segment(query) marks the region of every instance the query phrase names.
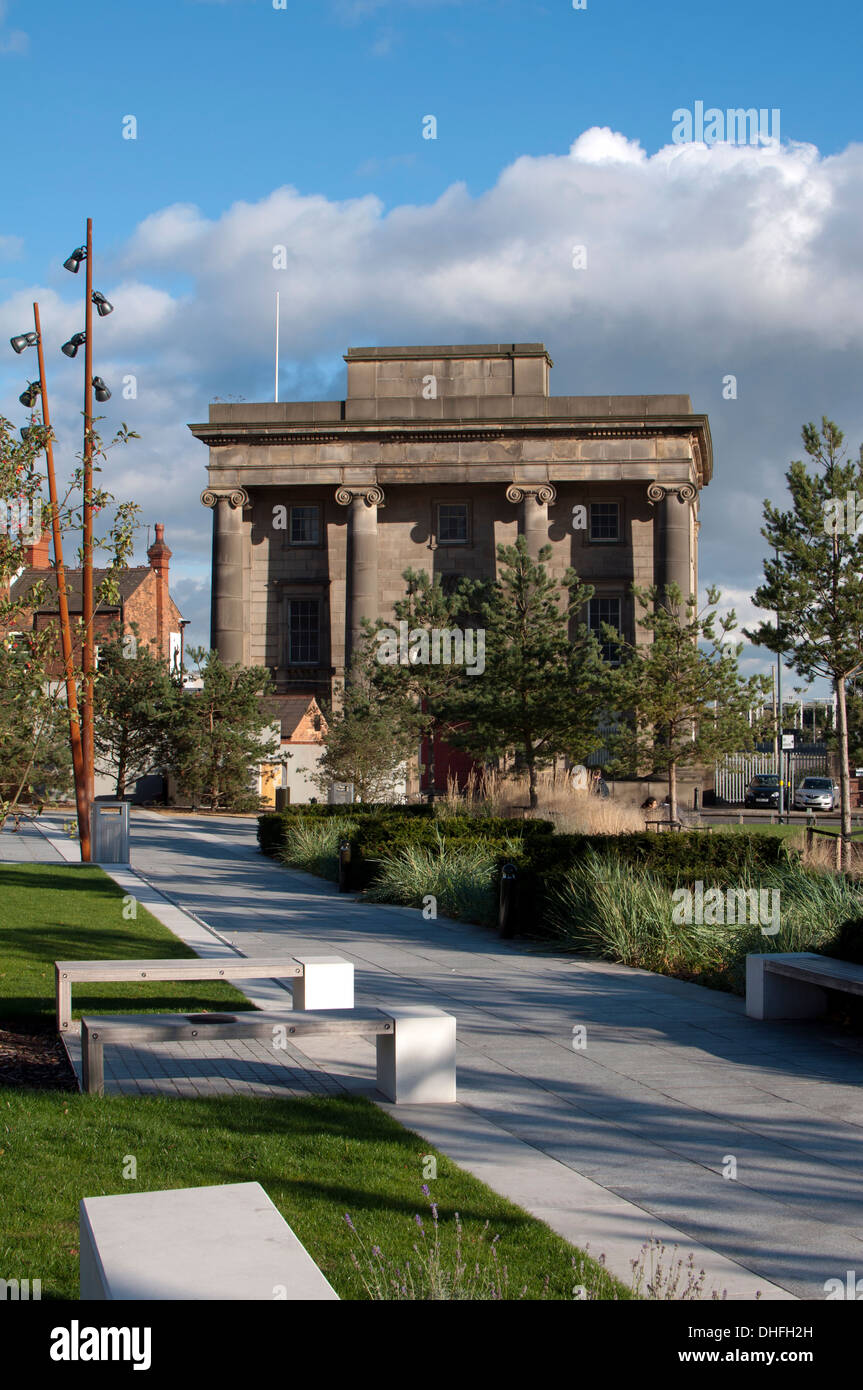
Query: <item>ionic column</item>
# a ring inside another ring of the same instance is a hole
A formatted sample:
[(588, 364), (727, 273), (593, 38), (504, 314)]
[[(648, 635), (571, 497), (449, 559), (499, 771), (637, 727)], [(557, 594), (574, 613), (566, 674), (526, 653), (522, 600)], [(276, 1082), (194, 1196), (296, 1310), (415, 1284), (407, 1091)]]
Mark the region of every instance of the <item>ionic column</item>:
[(690, 483), (666, 485), (654, 482), (648, 486), (648, 499), (656, 505), (654, 528), (654, 583), (663, 592), (672, 582), (679, 587), (685, 601), (691, 593), (690, 541), (692, 514), (691, 502), (696, 498), (696, 487)]
[(348, 518), (346, 618), (346, 669), (350, 667), (354, 651), (360, 644), (362, 637), (362, 623), (364, 619), (373, 622), (379, 615), (378, 562), (378, 507), (384, 504), (384, 492), (378, 485), (360, 486), (340, 486), (335, 493), (336, 503), (349, 508)]
[(245, 630), (243, 585), (246, 537), (243, 528), (243, 507), (249, 504), (248, 494), (241, 486), (229, 489), (205, 489), (201, 496), (202, 504), (214, 510), (211, 615), (211, 645), (227, 665), (243, 664)]
[(522, 505), (519, 521), (519, 533), (525, 537), (530, 558), (536, 562), (541, 548), (548, 543), (548, 506), (556, 501), (556, 490), (551, 483), (533, 485), (529, 484), (514, 483), (507, 488), (506, 495), (508, 502)]

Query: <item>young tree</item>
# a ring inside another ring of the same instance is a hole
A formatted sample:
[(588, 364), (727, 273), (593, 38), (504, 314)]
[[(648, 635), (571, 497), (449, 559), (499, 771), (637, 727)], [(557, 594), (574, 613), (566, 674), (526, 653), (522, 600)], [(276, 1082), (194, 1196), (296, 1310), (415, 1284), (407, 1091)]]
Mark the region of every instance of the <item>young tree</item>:
[(694, 594), (685, 600), (678, 586), (670, 584), (662, 592), (656, 587), (632, 590), (639, 607), (638, 625), (653, 637), (650, 643), (632, 645), (609, 631), (608, 635), (620, 652), (620, 666), (611, 674), (610, 689), (614, 706), (621, 714), (621, 724), (609, 740), (617, 763), (633, 771), (646, 768), (667, 779), (670, 820), (678, 818), (677, 771), (682, 766), (714, 761), (723, 754), (752, 747), (753, 736), (748, 719), (748, 709), (762, 701), (769, 687), (764, 677), (743, 678), (737, 666), (742, 644), (732, 646), (728, 638), (737, 625), (734, 611), (719, 619), (716, 608), (721, 596), (715, 588), (708, 589), (706, 609), (700, 610)]
[(545, 565), (552, 555), (551, 545), (541, 548), (536, 562), (531, 559), (523, 536), (512, 546), (498, 546), (499, 578), (494, 584), (478, 589), (477, 604), (485, 634), (485, 671), (480, 675), (464, 676), (444, 701), (443, 715), (456, 730), (451, 740), (479, 759), (491, 759), (514, 749), (528, 776), (530, 808), (538, 805), (538, 772), (564, 753), (579, 762), (598, 745), (598, 722), (603, 702), (605, 673), (597, 641), (577, 617), (594, 592), (569, 568), (560, 583), (549, 577)]
[(863, 488), (863, 445), (855, 462), (847, 461), (843, 434), (832, 421), (823, 416), (820, 432), (813, 422), (801, 429), (805, 453), (819, 471), (811, 472), (803, 461), (793, 461), (786, 475), (791, 502), (790, 510), (783, 511), (765, 499), (763, 535), (774, 553), (764, 561), (764, 583), (756, 590), (755, 605), (776, 615), (775, 623), (764, 622), (747, 634), (751, 640), (781, 654), (797, 673), (808, 680), (820, 676), (829, 678), (836, 696), (840, 777), (842, 849), (850, 843), (851, 823), (846, 688), (863, 669), (863, 534), (857, 530), (855, 513)]
[[(450, 731), (445, 713), (448, 698), (465, 678), (465, 668), (454, 663), (430, 660), (430, 634), (461, 633), (470, 622), (469, 597), (473, 587), (463, 580), (451, 594), (444, 592), (440, 577), (408, 568), (403, 574), (407, 589), (405, 597), (393, 603), (394, 626), (381, 620), (373, 627), (367, 624), (362, 659), (364, 675), (385, 706), (392, 726), (418, 742), (425, 738), (429, 751), (429, 799), (433, 801), (436, 782), (436, 742)], [(398, 644), (407, 650), (395, 660), (387, 660), (385, 634), (395, 630), (407, 640)]]
[(215, 651), (189, 649), (194, 671), (203, 683), (200, 689), (182, 687), (173, 681), (174, 697), (166, 723), (166, 766), (195, 805), (205, 801), (214, 809), (249, 810), (257, 807), (260, 801), (251, 784), (259, 763), (281, 761), (279, 740), (265, 735), (275, 716), (265, 700), (273, 688), (268, 670), (262, 667), (247, 668), (223, 663)]
[(44, 659), (40, 659), (38, 637), (28, 633), (0, 638), (0, 748), (2, 752), (0, 771), (0, 829), (9, 816), (16, 816), (23, 799), (41, 809), (47, 796), (67, 796), (71, 785), (71, 758), (68, 743), (68, 718), (58, 688), (46, 689), (48, 682)]
[(95, 750), (105, 769), (116, 777), (116, 797), (123, 799), (127, 785), (164, 764), (168, 750), (168, 731), (175, 700), (175, 689), (165, 660), (159, 652), (138, 640), (137, 628), (130, 634), (114, 633), (110, 640), (100, 643), (94, 706), (95, 717), (94, 732)]
[(327, 712), (328, 731), (318, 769), (312, 780), (324, 796), (333, 782), (352, 783), (357, 797), (365, 803), (390, 800), (403, 773), (405, 763), (415, 746), (415, 734), (403, 711), (380, 698), (370, 683), (356, 673), (345, 689), (341, 710)]

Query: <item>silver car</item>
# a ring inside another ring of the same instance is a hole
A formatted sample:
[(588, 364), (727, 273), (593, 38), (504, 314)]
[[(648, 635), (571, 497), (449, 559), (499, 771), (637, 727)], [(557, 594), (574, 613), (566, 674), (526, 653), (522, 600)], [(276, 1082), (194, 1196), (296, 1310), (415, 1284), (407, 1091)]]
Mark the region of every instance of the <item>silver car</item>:
[(809, 776), (796, 788), (793, 800), (794, 809), (833, 811), (837, 805), (839, 797), (836, 785), (830, 778)]

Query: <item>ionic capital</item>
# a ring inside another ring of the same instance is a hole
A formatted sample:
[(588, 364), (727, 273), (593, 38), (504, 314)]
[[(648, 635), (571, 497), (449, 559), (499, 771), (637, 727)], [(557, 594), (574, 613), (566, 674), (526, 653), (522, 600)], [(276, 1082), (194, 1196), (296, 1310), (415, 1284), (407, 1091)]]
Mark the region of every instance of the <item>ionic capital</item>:
[(341, 485), (336, 489), (335, 498), (338, 505), (349, 506), (356, 498), (361, 497), (368, 507), (385, 505), (385, 497), (383, 489), (377, 484), (369, 485)]
[(232, 509), (243, 508), (249, 505), (250, 500), (248, 494), (244, 488), (235, 486), (228, 488), (208, 487), (201, 494), (201, 502), (206, 508), (214, 509), (221, 498), (227, 500)]
[(506, 499), (513, 504), (521, 503), (528, 496), (533, 496), (537, 502), (546, 505), (555, 504), (557, 497), (556, 489), (551, 483), (533, 484), (513, 483), (506, 488)]
[(660, 483), (653, 481), (647, 486), (647, 498), (652, 503), (657, 503), (662, 501), (670, 495), (676, 495), (680, 502), (688, 502), (694, 500), (697, 495), (697, 488), (690, 482), (678, 483)]

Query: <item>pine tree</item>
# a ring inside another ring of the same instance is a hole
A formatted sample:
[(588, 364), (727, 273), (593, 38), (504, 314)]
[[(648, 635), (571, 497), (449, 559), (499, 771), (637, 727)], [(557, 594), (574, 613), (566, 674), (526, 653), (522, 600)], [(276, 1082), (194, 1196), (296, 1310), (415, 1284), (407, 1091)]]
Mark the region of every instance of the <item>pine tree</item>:
[(138, 640), (137, 628), (131, 634), (113, 633), (108, 641), (100, 643), (94, 702), (94, 740), (97, 757), (116, 778), (115, 795), (121, 800), (128, 784), (162, 766), (168, 751), (167, 738), (174, 688), (165, 659), (160, 653)]
[(538, 772), (563, 754), (579, 762), (599, 744), (598, 721), (602, 706), (605, 674), (598, 643), (578, 617), (594, 592), (570, 568), (559, 582), (549, 576), (545, 567), (552, 554), (551, 545), (541, 548), (536, 562), (530, 558), (524, 537), (519, 537), (514, 546), (498, 546), (499, 577), (493, 585), (477, 587), (477, 605), (485, 635), (485, 671), (480, 675), (463, 677), (444, 701), (442, 714), (452, 725), (466, 724), (452, 735), (452, 741), (480, 759), (498, 758), (512, 750), (528, 776), (530, 808), (536, 808)]
[(763, 677), (742, 678), (737, 667), (742, 645), (730, 646), (729, 638), (737, 623), (734, 611), (719, 619), (716, 610), (721, 595), (714, 587), (707, 591), (707, 607), (700, 611), (694, 594), (685, 600), (678, 586), (665, 586), (631, 590), (640, 610), (638, 625), (653, 640), (632, 645), (608, 630), (608, 638), (618, 649), (621, 662), (610, 678), (610, 697), (621, 718), (616, 732), (608, 736), (615, 763), (629, 772), (650, 771), (667, 779), (670, 820), (678, 819), (677, 774), (679, 767), (713, 761), (725, 753), (752, 747), (753, 739), (747, 712), (763, 700), (768, 685)]
[(824, 416), (820, 430), (811, 422), (801, 429), (805, 453), (820, 471), (810, 472), (803, 461), (792, 461), (786, 476), (792, 507), (784, 512), (765, 499), (763, 534), (774, 554), (764, 562), (764, 583), (756, 590), (755, 605), (776, 615), (775, 623), (764, 622), (747, 634), (751, 640), (781, 655), (798, 674), (809, 680), (819, 676), (829, 678), (836, 696), (841, 808), (841, 831), (844, 850), (851, 834), (847, 686), (863, 669), (863, 533), (857, 531), (857, 513), (863, 492), (863, 445), (855, 462), (846, 461), (843, 432)]
[(215, 652), (199, 648), (188, 651), (203, 688), (183, 688), (173, 681), (174, 696), (167, 720), (167, 765), (183, 791), (192, 798), (193, 805), (207, 803), (212, 809), (248, 810), (257, 808), (260, 800), (252, 785), (259, 763), (280, 760), (280, 739), (266, 737), (266, 731), (274, 721), (274, 712), (267, 707), (266, 698), (273, 688), (268, 670), (262, 667), (226, 666)]

